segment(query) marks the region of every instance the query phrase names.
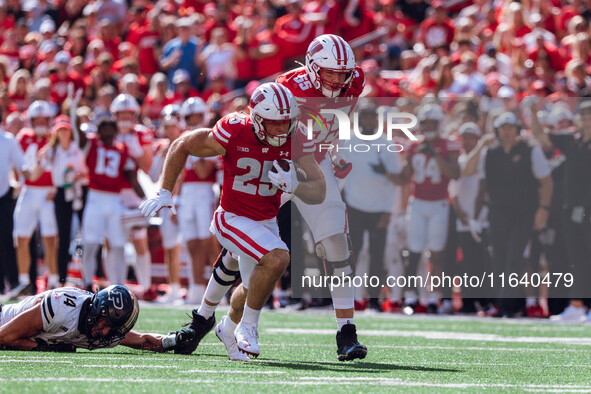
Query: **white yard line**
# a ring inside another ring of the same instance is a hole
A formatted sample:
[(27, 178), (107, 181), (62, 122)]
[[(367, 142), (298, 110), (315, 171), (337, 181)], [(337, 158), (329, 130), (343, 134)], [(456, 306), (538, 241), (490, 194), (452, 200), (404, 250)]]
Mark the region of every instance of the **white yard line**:
[[(259, 385), (276, 385), (307, 386), (334, 385), (336, 381), (342, 384), (364, 386), (370, 385), (408, 387), (455, 388), (459, 389), (478, 388), (508, 388), (538, 390), (553, 390), (562, 392), (568, 390), (591, 390), (591, 385), (552, 385), (530, 384), (478, 383), (442, 383), (420, 382), (406, 382), (396, 378), (360, 377), (353, 378), (339, 377), (300, 377), (296, 380), (258, 381), (247, 380), (239, 381), (228, 381), (224, 384)], [(0, 382), (32, 382), (85, 382), (108, 383), (118, 383), (151, 384), (155, 383), (178, 384), (217, 384), (220, 380), (210, 379), (148, 379), (140, 378), (136, 379), (124, 378), (97, 378), (48, 377), (44, 378), (0, 378)]]
[[(591, 346), (591, 338), (561, 337), (553, 337), (505, 336), (494, 334), (466, 333), (458, 332), (428, 331), (378, 330), (360, 330), (358, 334), (362, 336), (399, 337), (417, 337), (436, 340), (454, 340), (475, 341), (498, 342), (531, 343), (566, 344)], [(328, 335), (334, 336), (334, 330), (326, 329), (298, 329), (276, 328), (274, 329), (266, 329), (265, 332), (271, 334)]]

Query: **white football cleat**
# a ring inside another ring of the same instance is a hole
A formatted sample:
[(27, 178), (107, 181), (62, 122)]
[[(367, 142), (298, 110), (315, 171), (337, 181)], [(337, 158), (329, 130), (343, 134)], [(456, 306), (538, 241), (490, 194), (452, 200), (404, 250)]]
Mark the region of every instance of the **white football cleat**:
[(251, 361), (247, 354), (243, 352), (238, 348), (235, 336), (233, 331), (225, 329), (226, 325), (226, 319), (229, 319), (228, 316), (224, 316), (216, 327), (215, 332), (218, 339), (225, 345), (229, 359), (232, 361)]
[(554, 315), (550, 317), (550, 320), (555, 321), (559, 321), (578, 322), (585, 321), (586, 309), (584, 306), (580, 307), (577, 307), (570, 305), (565, 308), (563, 312), (558, 315)]
[(258, 332), (256, 326), (252, 325), (246, 325), (241, 322), (237, 326), (234, 333), (238, 348), (244, 352), (255, 357), (258, 357), (260, 353), (258, 341)]

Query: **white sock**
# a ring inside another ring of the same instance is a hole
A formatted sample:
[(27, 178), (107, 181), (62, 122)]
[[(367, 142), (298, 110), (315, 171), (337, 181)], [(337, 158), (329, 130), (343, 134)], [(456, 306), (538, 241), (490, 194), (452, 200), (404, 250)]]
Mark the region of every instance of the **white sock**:
[(261, 311), (262, 310), (256, 310), (251, 308), (246, 305), (245, 304), (244, 309), (243, 316), (241, 322), (242, 323), (246, 324), (253, 325), (258, 328), (258, 322)]
[(171, 283), (169, 286), (170, 290), (169, 294), (176, 296), (178, 296), (180, 289), (180, 284), (178, 283)]
[(228, 332), (233, 333), (235, 330), (237, 326), (237, 323), (233, 322), (230, 317), (229, 315), (226, 315), (224, 320), (224, 324), (222, 328), (225, 332)]
[(27, 285), (30, 284), (30, 278), (29, 274), (19, 274), (18, 278), (19, 284), (23, 285)]
[(124, 247), (112, 247), (109, 252), (107, 260), (109, 261), (109, 265), (111, 269), (111, 274), (113, 276), (108, 278), (111, 284), (124, 284), (127, 276), (127, 265), (125, 261)]
[(199, 307), (197, 313), (207, 319), (211, 318), (215, 312), (217, 305), (209, 305), (205, 302), (202, 302)]
[(137, 255), (136, 260), (137, 275), (138, 283), (145, 291), (149, 289), (152, 283), (151, 276), (151, 260), (150, 255), (151, 254), (147, 253), (142, 255)]
[(55, 287), (58, 285), (59, 281), (59, 275), (57, 274), (50, 274), (48, 278), (47, 285), (47, 287)]
[(535, 297), (527, 297), (526, 300), (526, 307), (535, 307), (537, 305), (537, 301)]
[[(205, 298), (212, 303), (219, 304), (225, 295), (233, 285), (223, 285), (217, 282), (212, 274), (209, 279), (205, 293)], [(234, 279), (234, 277), (226, 278), (226, 275), (220, 270), (216, 268), (216, 273), (219, 274), (221, 279), (225, 281), (229, 281)]]
[(351, 318), (336, 318), (337, 325), (338, 329), (338, 332), (340, 332), (343, 326), (347, 324), (353, 324), (354, 319), (353, 317)]

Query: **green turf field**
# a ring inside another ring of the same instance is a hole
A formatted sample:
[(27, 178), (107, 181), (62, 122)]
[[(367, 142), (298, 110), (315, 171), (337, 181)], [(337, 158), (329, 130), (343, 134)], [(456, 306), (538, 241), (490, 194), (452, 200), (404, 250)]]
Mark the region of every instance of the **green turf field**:
[[(361, 314), (356, 319), (361, 341), (368, 346), (369, 352), (366, 360), (346, 363), (337, 362), (336, 355), (334, 320), (330, 311), (308, 312), (275, 312), (263, 311), (260, 329), (261, 355), (256, 362), (244, 363), (228, 361), (223, 346), (211, 332), (192, 356), (183, 356), (137, 351), (122, 347), (107, 350), (79, 351), (75, 354), (0, 352), (0, 392), (70, 393), (85, 392), (289, 392), (299, 390), (310, 392), (378, 392), (402, 390), (441, 392), (473, 391), (591, 391), (591, 324), (568, 325), (529, 320), (498, 320), (461, 317), (439, 317)], [(154, 307), (144, 304), (136, 328), (140, 331), (165, 333), (188, 321), (185, 309)]]

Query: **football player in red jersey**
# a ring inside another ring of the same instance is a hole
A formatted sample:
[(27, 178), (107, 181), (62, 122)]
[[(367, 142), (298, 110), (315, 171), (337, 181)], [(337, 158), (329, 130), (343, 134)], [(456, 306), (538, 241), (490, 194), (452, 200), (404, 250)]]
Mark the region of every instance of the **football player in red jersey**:
[[(320, 105), (326, 108), (339, 109), (348, 114), (354, 107), (359, 96), (364, 89), (365, 79), (362, 69), (355, 64), (355, 58), (351, 47), (339, 36), (328, 34), (317, 37), (311, 42), (308, 48), (305, 60), (305, 66), (288, 72), (278, 77), (276, 81), (291, 90), (302, 107)], [(326, 199), (320, 205), (309, 205), (297, 197), (293, 200), (312, 232), (318, 256), (325, 261), (325, 265), (330, 274), (338, 276), (345, 275), (354, 275), (355, 268), (348, 240), (346, 209), (339, 190), (336, 178), (344, 178), (350, 171), (353, 166), (330, 151), (319, 149), (320, 145), (338, 145), (335, 141), (338, 137), (338, 122), (328, 115), (323, 115), (327, 121), (328, 130), (314, 129), (315, 158), (323, 171), (327, 187)], [(356, 328), (353, 323), (355, 289), (351, 286), (336, 287), (331, 293), (338, 327), (337, 338), (338, 358), (342, 361), (366, 357), (367, 349), (357, 341)]]
[(90, 290), (96, 268), (96, 253), (104, 238), (108, 239), (110, 248), (109, 253), (116, 264), (107, 267), (112, 272), (107, 272), (110, 282), (114, 284), (124, 284), (127, 273), (124, 256), (124, 243), (127, 238), (121, 221), (122, 207), (121, 189), (127, 184), (131, 184), (138, 196), (144, 198), (143, 191), (137, 182), (135, 164), (130, 157), (126, 146), (115, 141), (118, 131), (116, 123), (108, 118), (100, 121), (97, 127), (97, 135), (80, 133), (75, 126), (76, 122), (75, 117), (72, 121), (73, 130), (86, 157), (86, 162), (89, 172), (89, 189), (82, 222), (82, 231), (84, 246), (84, 254), (82, 260), (83, 281), (86, 288)]
[[(451, 179), (458, 179), (460, 175), (460, 169), (458, 159), (461, 147), (458, 142), (447, 139), (441, 137), (440, 132), (445, 115), (439, 105), (430, 103), (421, 107), (417, 114), (420, 130), (424, 138), (412, 144), (408, 151), (406, 161), (402, 173), (404, 179), (412, 184), (413, 188), (412, 196), (408, 206), (407, 219), (407, 233), (409, 252), (409, 263), (405, 270), (406, 276), (416, 275), (421, 256), (425, 249), (429, 250), (431, 254), (432, 275), (441, 274), (443, 253), (446, 241), (449, 217), (449, 205), (448, 185)], [(405, 304), (410, 307), (409, 313), (414, 313), (417, 308), (417, 294), (405, 296)], [(437, 296), (429, 296), (427, 310), (432, 313), (437, 313)]]
[[(14, 213), (14, 229), (13, 233), (16, 238), (19, 279), (19, 284), (9, 293), (9, 298), (14, 298), (21, 295), (30, 293), (30, 285), (29, 270), (31, 262), (29, 247), (30, 240), (38, 224), (39, 224), (45, 250), (45, 261), (53, 275), (57, 273), (57, 237), (58, 231), (54, 207), (54, 198), (56, 190), (53, 185), (51, 172), (51, 168), (45, 168), (40, 177), (35, 180), (27, 179), (20, 193)], [(51, 121), (55, 113), (50, 103), (38, 100), (32, 103), (29, 107), (27, 113), (31, 127), (22, 130), (17, 136), (17, 140), (25, 154), (26, 166), (31, 170), (36, 166), (38, 159), (38, 152), (49, 142)], [(44, 168), (47, 163), (40, 163)]]
[[(119, 132), (115, 141), (125, 144), (131, 157), (136, 161), (138, 169), (148, 173), (151, 167), (153, 159), (151, 147), (153, 136), (150, 130), (138, 123), (140, 108), (134, 97), (128, 94), (119, 94), (110, 105), (110, 112), (115, 118)], [(147, 227), (131, 231), (132, 240), (137, 254), (135, 267), (138, 282), (145, 292), (144, 299), (153, 299), (154, 297), (149, 291), (151, 284), (151, 259), (148, 246)], [(133, 211), (137, 209), (142, 202), (129, 183), (124, 179), (124, 185), (121, 191), (124, 206), (134, 215)], [(110, 261), (108, 265), (115, 263)]]
[[(142, 204), (142, 212), (147, 215), (154, 215), (164, 207), (172, 208), (171, 191), (189, 155), (204, 157), (222, 155), (224, 164), (224, 179), (220, 206), (216, 212), (210, 228), (225, 249), (239, 256), (242, 286), (233, 294), (229, 314), (224, 317), (216, 329), (217, 336), (226, 345), (230, 359), (249, 360), (244, 353), (259, 356), (258, 321), (261, 310), (270, 295), (277, 281), (289, 263), (289, 253), (286, 245), (280, 238), (276, 220), (282, 193), (294, 194), (309, 204), (317, 204), (323, 201), (325, 196), (325, 184), (323, 175), (313, 156), (313, 143), (306, 140), (298, 121), (299, 111), (295, 98), (287, 88), (275, 83), (266, 83), (255, 89), (250, 102), (250, 116), (237, 112), (229, 114), (217, 122), (213, 129), (198, 129), (178, 139), (172, 146), (166, 160), (162, 188), (157, 197)], [(306, 179), (298, 181), (293, 162), (289, 162), (289, 168), (282, 168), (277, 161), (281, 159), (293, 159), (306, 174)]]

